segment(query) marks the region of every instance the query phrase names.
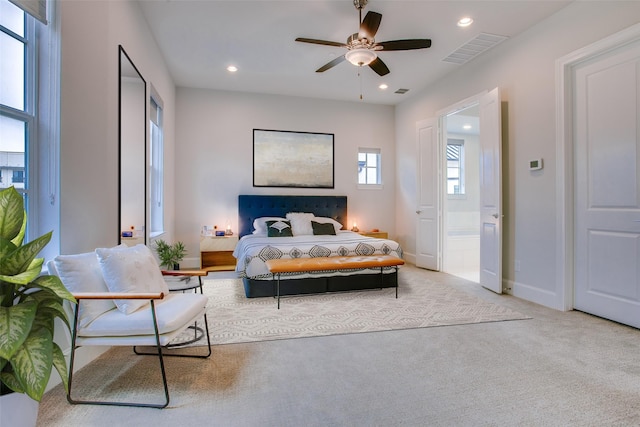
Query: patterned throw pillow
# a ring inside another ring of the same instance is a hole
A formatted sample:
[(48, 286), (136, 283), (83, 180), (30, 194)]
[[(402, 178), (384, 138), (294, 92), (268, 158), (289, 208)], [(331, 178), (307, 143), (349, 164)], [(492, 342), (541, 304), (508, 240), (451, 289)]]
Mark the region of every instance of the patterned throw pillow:
[(266, 222), (269, 221), (276, 221), (280, 220), (284, 221), (287, 218), (279, 217), (258, 217), (253, 222), (253, 227), (254, 229), (253, 234), (262, 235), (267, 235), (268, 233)]
[(334, 225), (331, 223), (320, 223), (315, 221), (311, 221), (314, 236), (315, 235), (336, 235), (336, 231)]
[(275, 221), (266, 221), (267, 227), (267, 237), (293, 237), (293, 235), (290, 222), (288, 221), (279, 220)]

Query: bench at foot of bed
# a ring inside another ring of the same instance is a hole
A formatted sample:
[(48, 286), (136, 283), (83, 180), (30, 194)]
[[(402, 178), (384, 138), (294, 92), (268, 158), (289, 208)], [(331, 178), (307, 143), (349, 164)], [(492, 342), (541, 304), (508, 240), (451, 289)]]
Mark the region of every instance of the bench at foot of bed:
[[(278, 310), (280, 306), (280, 279), (282, 274), (293, 273), (304, 273), (326, 271), (354, 270), (365, 269), (380, 268), (381, 283), (382, 284), (384, 268), (394, 267), (397, 270), (399, 266), (404, 264), (403, 259), (388, 255), (370, 255), (366, 256), (319, 257), (311, 258), (279, 259), (266, 260), (265, 264), (276, 281), (276, 293)], [(398, 285), (396, 280), (396, 299), (398, 296)]]

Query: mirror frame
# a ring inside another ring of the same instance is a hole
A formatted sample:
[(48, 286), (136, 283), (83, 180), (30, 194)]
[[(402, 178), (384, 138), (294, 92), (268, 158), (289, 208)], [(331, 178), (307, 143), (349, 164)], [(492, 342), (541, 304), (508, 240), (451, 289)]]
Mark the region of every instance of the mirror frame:
[(147, 114), (147, 107), (148, 103), (147, 96), (147, 83), (138, 69), (124, 49), (122, 45), (119, 45), (118, 76), (118, 243), (122, 244), (122, 209), (123, 161), (123, 152), (122, 148), (123, 144), (123, 119), (122, 115), (123, 111), (123, 60), (127, 61), (135, 71), (142, 82), (144, 87), (144, 93), (142, 103), (144, 110), (144, 119), (141, 125), (143, 131), (144, 157), (141, 161), (143, 170), (144, 181), (143, 198), (143, 213), (144, 217), (142, 238), (145, 245), (147, 244), (147, 144)]

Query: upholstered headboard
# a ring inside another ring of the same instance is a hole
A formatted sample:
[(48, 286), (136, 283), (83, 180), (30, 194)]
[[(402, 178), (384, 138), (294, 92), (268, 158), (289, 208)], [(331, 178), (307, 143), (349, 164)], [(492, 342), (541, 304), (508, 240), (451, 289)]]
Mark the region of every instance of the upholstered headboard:
[(240, 237), (253, 233), (253, 222), (256, 218), (268, 216), (274, 216), (283, 217), (289, 212), (311, 212), (320, 217), (330, 217), (343, 224), (343, 228), (347, 223), (347, 196), (309, 196), (267, 195), (239, 195), (238, 205), (239, 209), (238, 225)]

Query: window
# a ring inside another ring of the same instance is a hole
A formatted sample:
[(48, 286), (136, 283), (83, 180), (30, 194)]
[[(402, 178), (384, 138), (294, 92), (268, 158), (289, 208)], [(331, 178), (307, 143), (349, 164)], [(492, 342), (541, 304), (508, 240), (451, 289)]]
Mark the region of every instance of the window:
[(456, 139), (448, 139), (446, 151), (447, 157), (447, 195), (465, 195), (464, 174), (464, 140)]
[(150, 174), (150, 236), (154, 237), (164, 232), (163, 213), (164, 209), (163, 202), (163, 115), (162, 102), (152, 86), (150, 102), (150, 130), (151, 150), (150, 157), (151, 161)]
[[(12, 183), (14, 184), (20, 184), (24, 183), (24, 170), (14, 170), (13, 172), (12, 179)], [(14, 187), (18, 188), (18, 186), (17, 185)]]
[(359, 148), (358, 157), (358, 185), (377, 186), (382, 186), (381, 173), (381, 153), (380, 149), (372, 148)]
[(0, 188), (7, 188), (13, 185), (24, 197), (27, 214), (31, 217), (34, 210), (31, 204), (35, 198), (36, 167), (30, 167), (29, 161), (36, 162), (30, 155), (36, 152), (37, 131), (36, 108), (37, 71), (36, 62), (36, 22), (32, 17), (7, 0), (0, 0), (0, 176), (6, 177), (0, 183)]

